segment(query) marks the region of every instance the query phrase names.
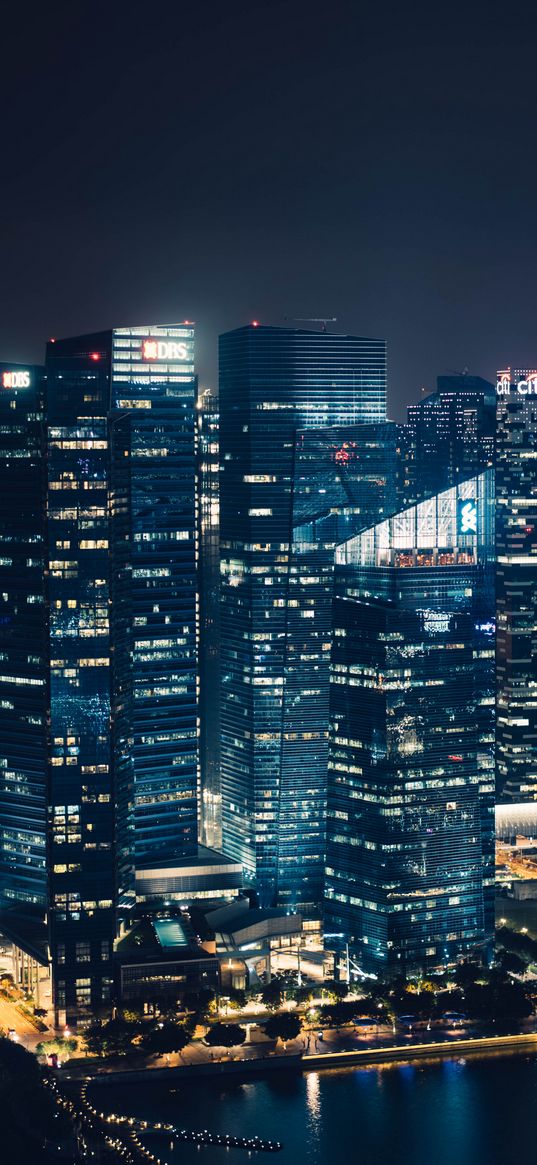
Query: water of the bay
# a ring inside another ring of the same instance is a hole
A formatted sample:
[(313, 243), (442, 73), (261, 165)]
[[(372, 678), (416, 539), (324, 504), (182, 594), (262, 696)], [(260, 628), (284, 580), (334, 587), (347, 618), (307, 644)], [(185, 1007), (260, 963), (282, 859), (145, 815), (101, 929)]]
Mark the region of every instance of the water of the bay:
[(168, 1165), (251, 1165), (254, 1156), (258, 1165), (273, 1160), (282, 1165), (337, 1165), (341, 1162), (356, 1162), (362, 1165), (504, 1165), (532, 1154), (533, 1129), (537, 1113), (537, 1057), (500, 1054), (486, 1059), (471, 1058), (360, 1069), (301, 1074), (280, 1070), (262, 1079), (222, 1080), (207, 1078), (165, 1086), (161, 1082), (95, 1088), (94, 1095), (100, 1108), (153, 1120), (173, 1122), (177, 1127), (282, 1141), (284, 1148), (277, 1154), (255, 1153), (250, 1158), (244, 1150), (176, 1143), (172, 1149), (167, 1138), (145, 1137), (145, 1143)]

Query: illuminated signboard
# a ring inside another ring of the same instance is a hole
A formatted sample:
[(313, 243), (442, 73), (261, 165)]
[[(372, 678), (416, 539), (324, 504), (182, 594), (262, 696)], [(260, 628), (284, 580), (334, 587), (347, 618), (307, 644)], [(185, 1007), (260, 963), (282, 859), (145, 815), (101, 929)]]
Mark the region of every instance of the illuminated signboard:
[(451, 619), (449, 613), (429, 610), (423, 611), (423, 630), (428, 633), (437, 634), (449, 632)]
[(477, 534), (477, 502), (475, 498), (469, 499), (459, 499), (457, 503), (457, 512), (458, 516), (457, 529), (459, 535), (473, 535)]
[(522, 395), (537, 395), (537, 372), (528, 373), (527, 378), (512, 384), (509, 372), (501, 372), (498, 377), (496, 389), (498, 395), (508, 395), (513, 390)]
[(147, 361), (160, 361), (165, 362), (186, 361), (191, 358), (188, 349), (187, 343), (182, 342), (149, 338), (142, 341), (142, 358)]
[(2, 386), (7, 389), (22, 388), (29, 388), (31, 380), (29, 371), (18, 371), (4, 371), (2, 374)]
[(494, 635), (496, 630), (496, 625), (494, 621), (488, 621), (483, 623), (476, 623), (475, 626), (476, 630), (488, 635)]

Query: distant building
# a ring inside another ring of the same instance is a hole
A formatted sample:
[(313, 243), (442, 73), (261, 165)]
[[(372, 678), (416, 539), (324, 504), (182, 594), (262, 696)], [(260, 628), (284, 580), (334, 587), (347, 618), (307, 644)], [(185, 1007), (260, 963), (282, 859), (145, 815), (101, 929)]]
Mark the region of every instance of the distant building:
[[(309, 914), (318, 912), (322, 896), (325, 835), (328, 696), (333, 557), (337, 541), (356, 529), (373, 521), (372, 498), (389, 507), (388, 493), (393, 489), (393, 470), (382, 441), (394, 444), (394, 427), (386, 425), (386, 354), (384, 341), (326, 333), (251, 325), (220, 337), (220, 482), (222, 691), (221, 696), (221, 759), (223, 846), (226, 853), (241, 861), (263, 907), (279, 904)], [(369, 433), (360, 447), (360, 426)]]
[(437, 389), (415, 404), (408, 406), (408, 424), (399, 427), (401, 444), (400, 503), (405, 505), (434, 494), (487, 468), (494, 460), (495, 410), (495, 387), (483, 378), (462, 373), (437, 377)]
[(363, 970), (391, 974), (439, 969), (469, 954), (489, 958), (494, 928), (494, 496), (493, 471), (489, 470), (400, 513), (348, 541), (337, 549), (332, 664), (325, 929), (349, 947)]
[(518, 802), (537, 799), (537, 417), (537, 373), (524, 370), (508, 370), (498, 373), (497, 398), (497, 508), (496, 527), (497, 561), (496, 583), (497, 603), (497, 791), (500, 800)]

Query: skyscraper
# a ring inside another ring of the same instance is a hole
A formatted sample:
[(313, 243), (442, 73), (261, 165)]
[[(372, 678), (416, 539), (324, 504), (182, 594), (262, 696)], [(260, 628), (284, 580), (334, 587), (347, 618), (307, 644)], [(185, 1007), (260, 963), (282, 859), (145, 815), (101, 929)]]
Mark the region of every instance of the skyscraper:
[(537, 657), (537, 372), (507, 369), (498, 373), (497, 396), (497, 514), (496, 522), (497, 566), (496, 578), (497, 606), (497, 788), (499, 800), (537, 800), (537, 678), (535, 661)]
[(219, 424), (218, 401), (215, 393), (207, 388), (198, 395), (199, 510), (200, 672), (200, 769), (199, 838), (203, 845), (220, 849), (222, 840), (220, 777), (220, 597), (219, 518)]
[[(220, 501), (222, 594), (221, 617), (222, 670), (221, 753), (223, 846), (226, 853), (241, 861), (263, 904), (281, 903), (308, 912), (317, 909), (322, 895), (325, 830), (328, 694), (333, 557), (345, 510), (348, 533), (371, 520), (371, 497), (388, 512), (393, 481), (383, 442), (394, 445), (393, 426), (386, 426), (386, 357), (384, 341), (317, 332), (252, 325), (220, 337), (221, 496)], [(354, 494), (348, 484), (362, 482)]]
[(42, 367), (1, 363), (0, 368), (0, 734), (0, 923), (5, 934), (24, 933), (28, 940), (28, 952), (46, 961), (46, 931), (44, 921), (47, 902), (46, 820), (47, 697), (45, 579), (45, 483), (44, 432), (44, 379)]
[(424, 497), (431, 496), (487, 468), (494, 460), (495, 413), (495, 387), (481, 377), (462, 373), (437, 377), (437, 389), (409, 407), (407, 424), (401, 427), (402, 456), (404, 463), (402, 504), (410, 504)]
[(348, 946), (366, 972), (394, 974), (438, 969), (470, 953), (489, 958), (494, 924), (494, 471), (488, 471), (401, 512), (337, 548), (332, 667), (325, 928)]
[(125, 917), (136, 900), (172, 882), (177, 859), (197, 850), (196, 792), (198, 768), (197, 645), (197, 557), (195, 421), (196, 380), (193, 363), (193, 328), (183, 325), (127, 328), (52, 342), (47, 348), (48, 437), (48, 516), (50, 635), (50, 924), (57, 1013), (69, 1017), (86, 1007), (94, 1010), (109, 1000), (112, 981), (112, 947), (119, 915)]

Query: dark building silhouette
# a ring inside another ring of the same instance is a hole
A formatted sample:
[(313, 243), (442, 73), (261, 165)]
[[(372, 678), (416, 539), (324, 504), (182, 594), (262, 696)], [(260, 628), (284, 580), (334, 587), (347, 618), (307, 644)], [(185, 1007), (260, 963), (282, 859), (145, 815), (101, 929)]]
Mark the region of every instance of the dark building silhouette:
[(462, 374), (438, 376), (436, 390), (408, 408), (407, 424), (399, 427), (400, 447), (400, 468), (399, 495), (401, 504), (411, 504), (420, 498), (430, 496), (483, 470), (494, 462), (495, 408), (495, 387), (483, 378)]

